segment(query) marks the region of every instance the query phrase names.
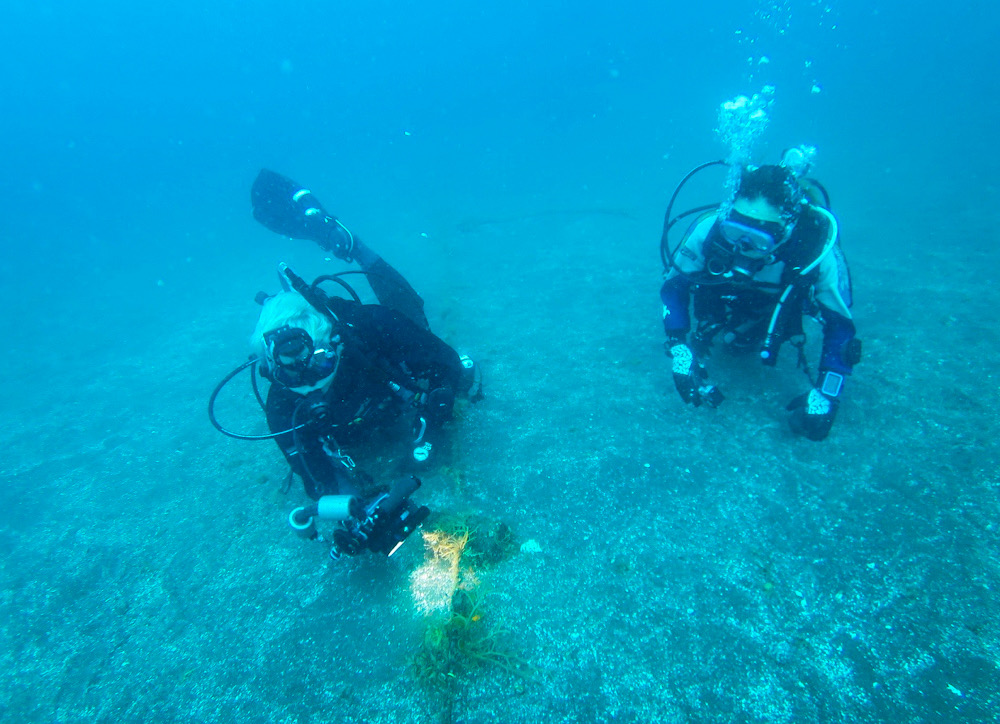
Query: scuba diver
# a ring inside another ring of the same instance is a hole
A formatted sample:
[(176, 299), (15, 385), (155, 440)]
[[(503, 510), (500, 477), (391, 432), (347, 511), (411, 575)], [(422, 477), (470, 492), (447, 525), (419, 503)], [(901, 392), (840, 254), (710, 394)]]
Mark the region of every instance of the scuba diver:
[[(861, 347), (850, 312), (852, 298), (850, 275), (839, 241), (838, 223), (829, 209), (828, 194), (818, 182), (807, 177), (815, 148), (798, 147), (786, 150), (779, 165), (742, 168), (734, 198), (729, 203), (700, 206), (672, 217), (672, 208), (683, 185), (701, 169), (725, 163), (717, 160), (695, 168), (681, 181), (669, 202), (660, 246), (666, 277), (660, 292), (667, 354), (672, 358), (673, 381), (684, 403), (717, 407), (724, 399), (718, 388), (707, 384), (704, 361), (716, 337), (731, 351), (757, 350), (764, 365), (775, 366), (781, 345), (787, 341), (798, 349), (798, 364), (808, 375), (813, 389), (788, 403), (792, 432), (818, 442), (826, 438), (834, 421), (846, 379), (860, 360)], [(813, 379), (804, 352), (805, 336), (802, 323), (803, 315), (815, 316), (823, 326), (823, 341), (817, 377)], [(699, 214), (674, 248), (669, 244), (669, 231), (679, 220)], [(690, 306), (696, 323), (693, 333)]]
[[(410, 469), (422, 467), (430, 459), (458, 397), (478, 400), (483, 396), (480, 369), (470, 358), (460, 355), (430, 331), (421, 298), (395, 269), (366, 246), (337, 218), (327, 213), (311, 192), (287, 178), (267, 169), (260, 172), (250, 192), (254, 217), (267, 228), (281, 235), (312, 240), (341, 260), (357, 261), (362, 270), (322, 276), (309, 284), (282, 263), (278, 273), (284, 290), (274, 295), (257, 294), (262, 308), (252, 339), (255, 355), (219, 383), (208, 402), (211, 422), (225, 434), (242, 439), (274, 439), (314, 504), (293, 510), (288, 522), (304, 537), (316, 539), (315, 519), (341, 522), (334, 533), (331, 557), (367, 549), (390, 554), (430, 512), (408, 500), (421, 481), (407, 474), (389, 486), (381, 486), (355, 465), (354, 457), (385, 444), (407, 448)], [(255, 396), (264, 410), (270, 435), (245, 435), (224, 429), (215, 417), (214, 406), (219, 392), (233, 377), (249, 367)], [(365, 305), (343, 276), (364, 274), (379, 303)], [(265, 399), (258, 387), (257, 374), (271, 382)], [(321, 288), (324, 283), (337, 285), (348, 299)]]

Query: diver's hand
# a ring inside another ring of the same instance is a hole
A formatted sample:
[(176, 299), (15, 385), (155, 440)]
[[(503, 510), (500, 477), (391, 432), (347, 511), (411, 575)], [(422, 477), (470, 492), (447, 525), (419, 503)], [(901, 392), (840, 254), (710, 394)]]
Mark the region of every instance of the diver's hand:
[(817, 389), (813, 389), (808, 392), (795, 398), (788, 404), (787, 409), (792, 412), (789, 421), (793, 432), (814, 441), (821, 441), (825, 439), (831, 430), (839, 404), (839, 400), (827, 396)]
[(672, 366), (673, 379), (676, 389), (684, 401), (697, 407), (704, 403), (710, 407), (716, 408), (724, 399), (721, 393), (716, 387), (704, 384), (707, 374), (703, 365), (697, 361), (693, 352), (687, 344), (679, 342), (669, 347), (668, 352), (673, 359)]

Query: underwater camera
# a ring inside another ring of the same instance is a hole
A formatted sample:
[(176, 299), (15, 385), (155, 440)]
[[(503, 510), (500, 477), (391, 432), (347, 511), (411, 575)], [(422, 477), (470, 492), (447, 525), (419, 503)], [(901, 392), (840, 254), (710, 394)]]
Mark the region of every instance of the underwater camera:
[(302, 538), (317, 539), (315, 520), (337, 521), (343, 525), (333, 532), (333, 543), (330, 553), (331, 558), (338, 559), (343, 555), (356, 555), (365, 550), (390, 556), (399, 548), (406, 539), (429, 515), (430, 509), (412, 502), (409, 497), (421, 486), (421, 481), (412, 475), (395, 481), (387, 492), (379, 495), (366, 504), (355, 496), (341, 495), (322, 496), (314, 505), (296, 508), (289, 515), (289, 524)]

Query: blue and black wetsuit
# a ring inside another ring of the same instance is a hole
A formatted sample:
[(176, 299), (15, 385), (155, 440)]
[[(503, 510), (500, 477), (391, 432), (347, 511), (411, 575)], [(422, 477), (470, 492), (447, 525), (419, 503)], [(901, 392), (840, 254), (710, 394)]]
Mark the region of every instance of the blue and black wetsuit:
[(692, 305), (698, 331), (691, 345), (697, 352), (699, 345), (707, 345), (718, 332), (729, 333), (730, 339), (748, 346), (761, 345), (773, 311), (782, 293), (792, 284), (798, 307), (785, 316), (783, 338), (791, 338), (800, 330), (802, 304), (814, 302), (823, 323), (823, 349), (819, 365), (820, 372), (831, 371), (847, 376), (853, 369), (845, 353), (856, 332), (850, 309), (852, 302), (850, 274), (839, 244), (825, 244), (830, 232), (825, 216), (812, 208), (803, 213), (790, 240), (780, 248), (776, 258), (749, 276), (710, 275), (708, 262), (715, 238), (719, 233), (717, 214), (708, 214), (695, 222), (674, 256), (674, 267), (668, 271), (660, 295), (663, 306), (663, 324), (668, 340), (685, 340), (692, 328)]

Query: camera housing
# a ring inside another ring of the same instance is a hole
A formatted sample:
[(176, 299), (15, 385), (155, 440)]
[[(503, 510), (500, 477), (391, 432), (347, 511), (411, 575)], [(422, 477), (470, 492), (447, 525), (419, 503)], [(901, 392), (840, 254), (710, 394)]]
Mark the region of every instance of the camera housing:
[(333, 536), (333, 545), (330, 552), (331, 558), (338, 559), (343, 555), (357, 555), (366, 550), (391, 556), (414, 530), (431, 514), (429, 509), (410, 500), (410, 496), (420, 487), (421, 481), (413, 475), (395, 480), (388, 492), (384, 493), (365, 505), (360, 515), (344, 521), (344, 527), (336, 530)]

